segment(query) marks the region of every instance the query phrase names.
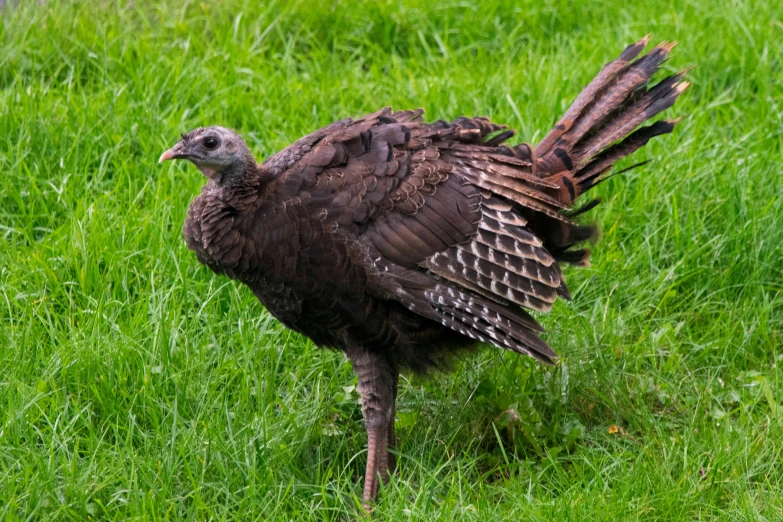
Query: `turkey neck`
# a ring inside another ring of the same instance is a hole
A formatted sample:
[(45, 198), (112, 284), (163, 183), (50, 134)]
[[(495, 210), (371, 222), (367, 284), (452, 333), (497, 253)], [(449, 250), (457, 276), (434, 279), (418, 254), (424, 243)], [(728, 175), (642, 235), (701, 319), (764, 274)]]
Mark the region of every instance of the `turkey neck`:
[(270, 191), (264, 189), (270, 186), (273, 178), (260, 167), (251, 156), (245, 163), (237, 163), (222, 172), (220, 176), (208, 181), (203, 190), (203, 194), (209, 198), (218, 200), (228, 207), (241, 211), (258, 204), (259, 197), (263, 198)]
[(224, 189), (230, 189), (233, 187), (247, 184), (247, 182), (257, 178), (255, 174), (259, 171), (259, 167), (255, 159), (249, 151), (245, 151), (243, 160), (239, 160), (227, 166), (221, 171), (219, 175), (209, 181), (208, 185), (212, 184), (216, 187)]

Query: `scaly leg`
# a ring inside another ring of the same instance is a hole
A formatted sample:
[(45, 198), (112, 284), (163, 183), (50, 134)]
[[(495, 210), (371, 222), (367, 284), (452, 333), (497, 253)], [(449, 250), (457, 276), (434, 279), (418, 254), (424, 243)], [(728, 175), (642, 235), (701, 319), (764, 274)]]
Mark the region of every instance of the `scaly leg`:
[(398, 374), (395, 370), (393, 381), (393, 394), (390, 426), (388, 432), (388, 448), (389, 452), (388, 457), (388, 470), (390, 475), (393, 475), (396, 471), (396, 456), (390, 452), (396, 448), (395, 422), (396, 414), (396, 403), (398, 383)]
[(368, 438), (368, 453), (363, 498), (365, 508), (377, 496), (380, 480), (386, 482), (389, 476), (389, 444), (393, 441), (394, 407), (395, 393), (398, 374), (397, 370), (384, 355), (365, 351), (357, 351), (350, 354), (351, 363), (358, 378), (357, 389), (361, 398), (361, 406)]

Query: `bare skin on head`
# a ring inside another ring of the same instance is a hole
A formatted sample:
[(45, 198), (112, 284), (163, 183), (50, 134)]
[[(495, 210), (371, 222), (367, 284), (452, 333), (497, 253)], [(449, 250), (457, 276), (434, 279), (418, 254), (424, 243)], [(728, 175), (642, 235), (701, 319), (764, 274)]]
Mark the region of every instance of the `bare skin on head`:
[(596, 234), (595, 228), (574, 221), (598, 203), (595, 199), (574, 208), (577, 198), (606, 178), (614, 163), (642, 147), (653, 137), (671, 132), (677, 120), (643, 124), (671, 106), (688, 85), (679, 72), (649, 87), (648, 83), (673, 46), (664, 43), (641, 57), (647, 38), (625, 49), (618, 59), (606, 65), (538, 146), (504, 144), (514, 133), (481, 117), (424, 123), (421, 110), (393, 111), (389, 107), (355, 120), (346, 119), (317, 130), (258, 165), (241, 136), (223, 127), (199, 128), (187, 134), (159, 160), (188, 159), (210, 180), (191, 204), (182, 230), (189, 248), (213, 271), (244, 283), (274, 316), (287, 327), (308, 336), (316, 345), (342, 350), (349, 358), (356, 374), (368, 441), (363, 503), (367, 508), (394, 469), (394, 418), (399, 371), (427, 372), (460, 351), (485, 343), (551, 364), (557, 355), (539, 335), (545, 331), (525, 309), (547, 313), (557, 299), (571, 299), (560, 265), (586, 266), (591, 252), (583, 244)]
[(233, 130), (218, 126), (212, 126), (205, 128), (200, 128), (183, 135), (180, 141), (173, 147), (163, 153), (159, 159), (159, 163), (169, 160), (178, 159), (186, 159), (190, 161), (208, 178), (222, 184), (226, 184), (239, 178), (245, 171), (248, 165), (255, 165), (255, 161), (244, 140)]

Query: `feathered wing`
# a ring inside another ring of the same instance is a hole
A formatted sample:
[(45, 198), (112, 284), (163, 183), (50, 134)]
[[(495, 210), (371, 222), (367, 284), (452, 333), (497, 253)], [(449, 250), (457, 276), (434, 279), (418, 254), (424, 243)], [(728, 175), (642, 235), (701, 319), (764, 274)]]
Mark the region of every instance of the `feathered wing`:
[(483, 118), (459, 118), (451, 122), (422, 123), (421, 110), (394, 112), (388, 108), (356, 120), (342, 120), (303, 139), (264, 163), (281, 171), (280, 190), (308, 206), (321, 220), (334, 225), (334, 234), (353, 244), (354, 263), (367, 263), (366, 292), (385, 299), (395, 299), (410, 310), (474, 339), (552, 362), (556, 354), (538, 335), (544, 331), (523, 308), (547, 312), (558, 297), (570, 298), (559, 263), (585, 264), (589, 252), (576, 247), (594, 233), (593, 228), (578, 225), (571, 218), (578, 212), (570, 209), (578, 196), (602, 180), (605, 173), (618, 160), (644, 145), (651, 137), (671, 131), (675, 122), (658, 122), (635, 131), (640, 124), (670, 106), (687, 85), (676, 74), (647, 89), (647, 83), (672, 46), (662, 45), (633, 62), (647, 43), (646, 39), (627, 48), (618, 59), (608, 64), (578, 98), (556, 126), (535, 149), (525, 144), (511, 148), (500, 145), (514, 133)]

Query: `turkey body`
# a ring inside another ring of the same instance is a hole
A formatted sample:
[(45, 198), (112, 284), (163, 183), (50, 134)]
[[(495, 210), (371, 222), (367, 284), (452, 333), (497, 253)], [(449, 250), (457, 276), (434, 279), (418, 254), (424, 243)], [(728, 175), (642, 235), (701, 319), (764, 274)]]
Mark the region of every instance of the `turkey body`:
[[(302, 187), (290, 193), (281, 190), (278, 178), (259, 169), (248, 185), (240, 184), (229, 190), (211, 190), (208, 185), (191, 206), (183, 230), (189, 248), (195, 251), (200, 261), (219, 273), (223, 273), (246, 284), (271, 314), (287, 327), (308, 337), (319, 346), (343, 350), (362, 349), (388, 353), (398, 367), (425, 371), (451, 350), (475, 343), (471, 340), (436, 321), (418, 315), (392, 298), (399, 285), (374, 264), (380, 253), (362, 240), (367, 228), (358, 222), (338, 227), (328, 216), (350, 219), (348, 207), (334, 205), (335, 186), (312, 184), (309, 193)], [(335, 173), (335, 181), (345, 176), (341, 173)], [(266, 197), (259, 197), (259, 189)]]
[(648, 88), (647, 83), (673, 46), (663, 44), (637, 59), (647, 39), (628, 47), (617, 60), (610, 62), (581, 94), (551, 132), (534, 148), (525, 144), (510, 147), (503, 144), (514, 133), (484, 118), (458, 118), (452, 121), (423, 122), (421, 110), (396, 111), (387, 108), (361, 118), (340, 120), (305, 137), (258, 165), (240, 138), (228, 129), (213, 127), (192, 131), (160, 159), (185, 158), (192, 161), (211, 179), (190, 206), (183, 231), (188, 246), (208, 268), (246, 284), (274, 317), (319, 345), (345, 351), (356, 371), (369, 444), (364, 500), (371, 500), (395, 463), (388, 451), (394, 444), (393, 420), (397, 378), (400, 370), (426, 371), (456, 352), (483, 342), (552, 363), (556, 353), (538, 336), (544, 331), (526, 309), (546, 313), (558, 297), (571, 299), (560, 264), (586, 265), (590, 252), (579, 245), (594, 235), (594, 228), (577, 224), (575, 217), (596, 205), (594, 200), (574, 209), (575, 199), (603, 179), (614, 163), (644, 145), (651, 137), (672, 131), (676, 121), (661, 121), (639, 128), (642, 123), (673, 104), (686, 85), (680, 72)]

